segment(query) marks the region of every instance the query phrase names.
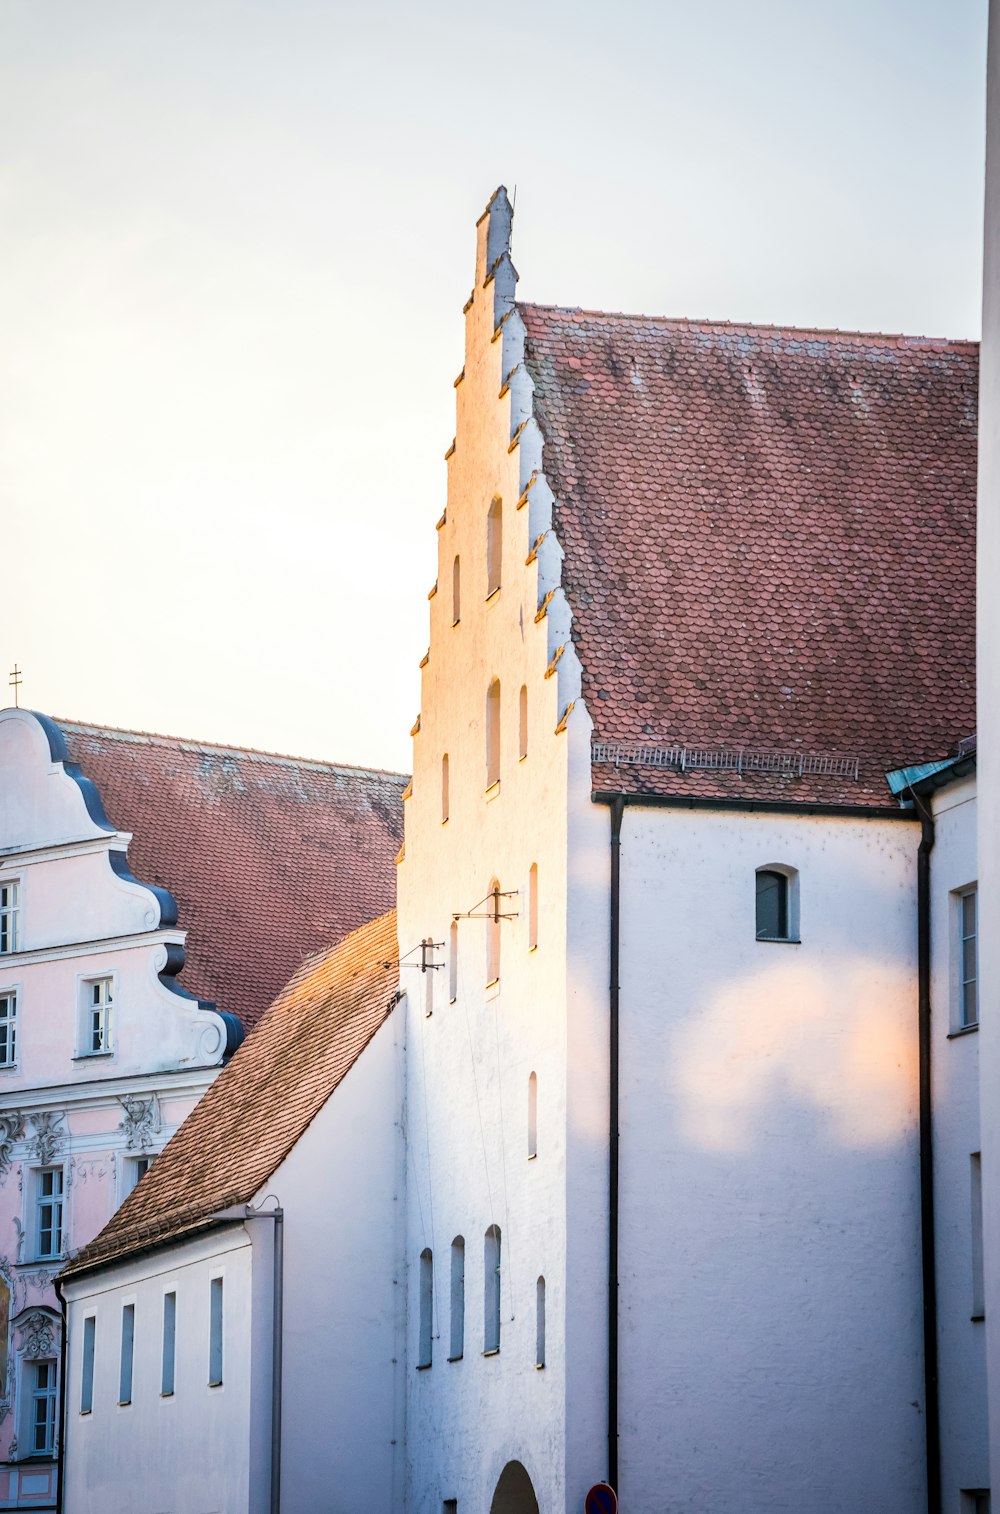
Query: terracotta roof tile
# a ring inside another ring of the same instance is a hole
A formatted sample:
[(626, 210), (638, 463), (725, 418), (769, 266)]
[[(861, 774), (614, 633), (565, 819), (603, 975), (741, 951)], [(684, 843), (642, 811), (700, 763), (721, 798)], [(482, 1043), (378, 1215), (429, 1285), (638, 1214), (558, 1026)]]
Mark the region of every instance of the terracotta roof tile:
[(59, 721), (72, 757), (98, 787), (110, 821), (119, 829), (133, 833), (128, 863), (141, 881), (167, 888), (178, 902), (179, 924), (187, 931), (186, 964), (178, 980), (188, 991), (238, 1015), (249, 1028), (307, 956), (382, 913), (395, 903), (395, 857), (403, 837), (402, 792), (406, 776), (214, 745), (203, 742)]
[(973, 728), (977, 347), (973, 343), (683, 321), (520, 305), (547, 478), (556, 497), (554, 528), (566, 553), (563, 574), (596, 742), (627, 747), (675, 745), (857, 757), (858, 778), (677, 771), (642, 766), (594, 768), (594, 786), (704, 795), (872, 804), (887, 804), (886, 770), (946, 753), (960, 734)]
[(249, 1201), (276, 1170), (393, 1009), (398, 978), (395, 910), (389, 912), (303, 964), (107, 1226), (64, 1270), (65, 1277), (191, 1233), (210, 1224), (214, 1212)]

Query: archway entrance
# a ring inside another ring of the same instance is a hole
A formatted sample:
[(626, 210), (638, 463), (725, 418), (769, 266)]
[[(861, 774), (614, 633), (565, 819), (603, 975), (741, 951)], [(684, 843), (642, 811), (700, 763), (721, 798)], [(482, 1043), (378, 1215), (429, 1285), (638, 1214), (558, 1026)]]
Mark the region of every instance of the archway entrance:
[(512, 1461), (504, 1468), (497, 1485), (491, 1505), (490, 1514), (539, 1514), (538, 1504), (529, 1475), (521, 1463)]

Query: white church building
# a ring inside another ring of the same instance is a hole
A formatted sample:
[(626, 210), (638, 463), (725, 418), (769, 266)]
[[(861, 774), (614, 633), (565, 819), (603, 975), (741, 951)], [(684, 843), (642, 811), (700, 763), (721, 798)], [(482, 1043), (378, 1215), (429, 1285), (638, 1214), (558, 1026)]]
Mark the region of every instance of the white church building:
[(974, 343), (620, 316), (517, 303), (508, 196), (498, 189), (480, 221), (447, 479), (396, 909), (298, 973), (113, 1220), (65, 1269), (69, 1354), (63, 1403), (67, 1514), (169, 1513), (571, 1514), (606, 1479), (629, 1512), (982, 1514), (990, 1489), (984, 1324), (991, 1272), (983, 1235), (979, 1105), (974, 595), (978, 353)]

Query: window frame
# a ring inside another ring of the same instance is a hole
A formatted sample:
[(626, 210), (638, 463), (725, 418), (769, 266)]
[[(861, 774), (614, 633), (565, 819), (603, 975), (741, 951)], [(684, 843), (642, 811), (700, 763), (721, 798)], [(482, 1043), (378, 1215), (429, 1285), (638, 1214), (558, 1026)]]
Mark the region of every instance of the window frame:
[(433, 1295), (434, 1291), (433, 1272), (433, 1252), (428, 1246), (420, 1252), (418, 1274), (418, 1343), (416, 1369), (422, 1371), (430, 1369), (433, 1364)]
[[(54, 1458), (58, 1396), (58, 1361), (54, 1358), (31, 1359), (25, 1364), (31, 1374), (32, 1385), (28, 1400), (29, 1406), (28, 1425), (30, 1450), (26, 1459)], [(44, 1444), (40, 1448), (36, 1443), (39, 1424), (38, 1408), (40, 1403), (45, 1403), (44, 1416), (41, 1423), (44, 1428)], [(39, 1376), (44, 1368), (47, 1375), (47, 1381), (44, 1388), (39, 1386)]]
[[(0, 878), (0, 956), (15, 956), (22, 950), (23, 900), (23, 881), (20, 875), (11, 875)], [(6, 891), (10, 892), (10, 897), (6, 902), (3, 896)]]
[[(65, 1234), (64, 1219), (65, 1187), (65, 1171), (62, 1164), (54, 1163), (31, 1169), (32, 1177), (34, 1257), (35, 1261), (63, 1259)], [(51, 1176), (59, 1179), (58, 1191), (46, 1194), (42, 1191), (45, 1177)], [(42, 1250), (42, 1236), (46, 1231), (57, 1238), (57, 1245), (51, 1250)], [(54, 1217), (47, 1225), (43, 1223), (43, 1213), (46, 1209), (51, 1210)]]
[[(10, 984), (0, 989), (0, 1036), (3, 1042), (3, 1047), (0, 1053), (0, 1072), (14, 1070), (18, 1068), (18, 1015), (21, 988), (21, 984)], [(13, 1007), (9, 1013), (4, 1005)]]
[(133, 1298), (122, 1302), (120, 1325), (120, 1345), (118, 1407), (131, 1407), (133, 1396), (135, 1330), (135, 1300)]
[[(114, 1012), (118, 997), (118, 974), (116, 969), (97, 973), (80, 974), (77, 978), (78, 1012), (78, 1032), (76, 1060), (85, 1060), (113, 1057), (115, 1050), (114, 1040), (116, 1017)], [(93, 1044), (96, 1023), (102, 1026), (102, 1045), (96, 1049)], [(95, 1004), (93, 998), (94, 990), (106, 990), (104, 999)]]
[(499, 1354), (501, 1345), (502, 1323), (501, 1317), (502, 1269), (502, 1233), (499, 1225), (491, 1224), (484, 1234), (484, 1338), (483, 1357)]
[(225, 1364), (225, 1338), (224, 1334), (225, 1310), (224, 1273), (218, 1273), (210, 1277), (209, 1304), (209, 1325), (208, 1386), (212, 1389), (222, 1388), (224, 1384)]
[[(773, 944), (801, 944), (799, 872), (796, 868), (784, 863), (764, 863), (755, 868), (755, 940), (760, 943)], [(784, 931), (777, 934), (763, 932), (759, 926), (760, 914), (759, 903), (761, 895), (759, 883), (763, 877), (775, 877), (783, 881), (781, 912), (784, 916)]]
[(161, 1330), (161, 1375), (160, 1398), (174, 1397), (175, 1392), (176, 1370), (176, 1330), (177, 1296), (176, 1287), (165, 1289), (162, 1297)]
[[(978, 883), (973, 883), (952, 891), (953, 907), (953, 1001), (952, 1032), (974, 1031), (979, 1029), (979, 985), (980, 981)], [(974, 975), (970, 978), (965, 977), (965, 944), (972, 940), (974, 952)], [(974, 918), (972, 933), (966, 934), (966, 901), (973, 900)], [(974, 1018), (967, 1018), (966, 990), (970, 985), (973, 989), (974, 1005)]]
[(96, 1344), (96, 1314), (89, 1314), (84, 1317), (81, 1358), (81, 1381), (79, 1414), (90, 1415), (93, 1410)]
[(464, 1355), (465, 1331), (465, 1244), (464, 1237), (460, 1235), (453, 1239), (450, 1250), (450, 1302), (449, 1362), (460, 1361)]

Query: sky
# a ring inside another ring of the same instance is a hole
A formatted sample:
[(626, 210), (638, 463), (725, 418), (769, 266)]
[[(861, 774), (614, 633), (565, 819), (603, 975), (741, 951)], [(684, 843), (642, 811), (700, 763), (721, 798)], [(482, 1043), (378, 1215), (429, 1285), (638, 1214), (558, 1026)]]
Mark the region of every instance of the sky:
[(979, 333), (987, 0), (510, 0), (503, 6), (382, 0), (0, 0), (0, 705), (14, 660), (24, 669), (21, 703), (61, 717), (407, 771), (446, 482), (443, 455), (454, 433), (454, 377), (463, 365), (463, 305), (473, 281), (474, 223), (499, 182), (516, 196), (513, 252), (522, 299), (590, 308), (783, 324), (973, 337)]

